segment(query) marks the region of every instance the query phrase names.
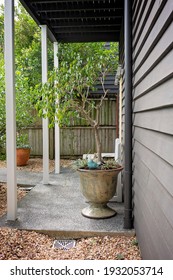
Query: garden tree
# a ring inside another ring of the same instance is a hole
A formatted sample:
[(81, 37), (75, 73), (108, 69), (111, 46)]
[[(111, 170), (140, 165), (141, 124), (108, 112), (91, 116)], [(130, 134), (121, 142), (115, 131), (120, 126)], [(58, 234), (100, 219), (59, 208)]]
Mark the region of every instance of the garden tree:
[[(30, 96), (28, 82), (28, 78), (24, 76), (22, 72), (16, 71), (16, 124), (17, 130), (18, 132), (23, 130), (24, 129), (33, 122), (33, 118), (32, 114), (33, 106)], [(5, 155), (6, 131), (6, 113), (5, 115), (6, 110), (5, 105), (6, 98), (5, 94), (4, 67), (3, 53), (0, 53), (0, 153), (1, 157)]]
[(15, 12), (15, 52), (17, 57), (21, 55), (23, 50), (29, 48), (32, 42), (35, 38), (35, 33), (36, 35), (39, 31), (39, 28), (37, 24), (35, 22), (29, 15), (22, 5), (20, 4), (16, 7)]
[[(41, 82), (41, 29), (30, 16), (20, 3), (16, 6), (15, 27), (15, 49), (16, 67), (19, 71), (23, 73), (24, 76), (28, 78), (29, 87), (32, 87)], [(48, 66), (49, 70), (53, 70), (53, 48), (52, 44), (48, 39)]]
[[(16, 120), (17, 132), (25, 128), (32, 123), (33, 119), (32, 115), (33, 105), (30, 97), (29, 90), (30, 86), (29, 81), (29, 77), (27, 77), (25, 70), (20, 63), (21, 63), (21, 54), (23, 45), (19, 46), (20, 52), (16, 50), (16, 77), (15, 81), (16, 93)], [(1, 6), (0, 19), (0, 76), (0, 157), (4, 157), (5, 153), (6, 133), (6, 116), (5, 112), (6, 112), (5, 104), (6, 100), (5, 91), (5, 83), (4, 60), (4, 56), (3, 52), (4, 48), (4, 19), (3, 6)], [(20, 32), (18, 31), (19, 27), (19, 23), (17, 18), (15, 18), (15, 24), (17, 20), (16, 32), (20, 38)], [(20, 41), (18, 38), (18, 44)], [(27, 47), (27, 45), (24, 46)]]
[[(38, 85), (34, 92), (34, 96), (36, 104), (36, 108), (40, 116), (47, 117), (49, 118), (50, 127), (54, 125), (55, 118), (57, 118), (60, 126), (68, 125), (73, 118), (80, 118), (85, 120), (93, 129), (96, 142), (96, 148), (98, 156), (98, 161), (101, 161), (101, 143), (99, 133), (99, 118), (100, 112), (104, 99), (107, 97), (108, 91), (105, 87), (105, 79), (108, 74), (113, 73), (115, 74), (118, 62), (118, 47), (117, 43), (111, 43), (109, 48), (105, 48), (105, 43), (85, 43), (79, 44), (60, 44), (58, 58), (59, 56), (59, 69), (54, 71), (50, 76), (48, 82), (43, 85)], [(103, 92), (97, 102), (91, 98), (91, 91), (93, 91), (95, 86), (98, 82), (99, 79), (103, 89)], [(42, 98), (38, 98), (41, 94)], [(91, 114), (94, 110), (95, 114)]]
[[(15, 74), (16, 82), (15, 86), (16, 88), (16, 119), (17, 131), (24, 129), (34, 122), (35, 119), (33, 115), (33, 105), (30, 94), (30, 88), (36, 84), (41, 82), (41, 36), (40, 29), (34, 21), (22, 6), (20, 3), (15, 10), (15, 58), (16, 76)], [(6, 126), (5, 103), (5, 84), (4, 61), (4, 54), (3, 56), (4, 48), (4, 9), (3, 4), (0, 8), (0, 154), (5, 153)], [(49, 58), (49, 68), (52, 69), (53, 65), (53, 48), (49, 41), (49, 52), (48, 50)]]
[(3, 51), (4, 45), (4, 18), (3, 11), (3, 7), (1, 4), (0, 9), (0, 53), (4, 52)]

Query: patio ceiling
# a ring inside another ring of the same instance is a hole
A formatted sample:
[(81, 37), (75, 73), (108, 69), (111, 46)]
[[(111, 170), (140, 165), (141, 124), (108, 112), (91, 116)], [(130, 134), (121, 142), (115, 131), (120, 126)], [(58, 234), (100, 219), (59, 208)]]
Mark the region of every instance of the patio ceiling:
[(100, 42), (98, 41), (110, 42), (119, 41), (122, 22), (123, 16), (123, 0), (20, 0), (20, 1), (26, 9), (39, 25), (47, 25), (50, 32), (49, 36), (52, 41), (63, 42)]

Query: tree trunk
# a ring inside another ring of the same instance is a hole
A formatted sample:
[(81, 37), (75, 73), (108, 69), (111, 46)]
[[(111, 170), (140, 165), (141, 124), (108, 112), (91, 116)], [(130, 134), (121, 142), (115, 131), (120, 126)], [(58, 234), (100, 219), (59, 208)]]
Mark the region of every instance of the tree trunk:
[(101, 156), (101, 143), (99, 135), (99, 129), (96, 125), (94, 128), (95, 135), (96, 147), (96, 149), (98, 158), (98, 162), (101, 162), (102, 161)]

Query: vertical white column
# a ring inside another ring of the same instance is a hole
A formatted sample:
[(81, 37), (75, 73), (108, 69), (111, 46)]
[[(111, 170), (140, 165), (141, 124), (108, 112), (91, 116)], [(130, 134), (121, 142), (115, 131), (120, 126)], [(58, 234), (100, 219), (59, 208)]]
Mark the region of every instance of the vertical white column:
[(5, 43), (5, 72), (6, 94), (6, 135), (7, 167), (7, 220), (16, 220), (17, 216), (17, 195), (16, 172), (16, 127), (15, 104), (15, 79), (14, 56), (14, 0), (5, 0), (5, 10), (4, 27), (5, 33), (4, 37)]
[[(55, 118), (55, 174), (59, 174), (60, 172), (60, 129), (57, 118)], [(54, 42), (54, 67), (58, 69), (59, 65), (58, 56), (57, 58), (58, 48), (58, 43), (56, 42)], [(56, 104), (56, 106), (59, 102), (58, 98), (57, 96)]]
[[(49, 182), (49, 131), (48, 124), (49, 126), (48, 118), (43, 118), (42, 122), (43, 126), (43, 184), (48, 184)], [(42, 25), (41, 27), (42, 41), (41, 39), (42, 45), (42, 82), (43, 84), (47, 82), (48, 68), (47, 46), (47, 27), (46, 25)]]

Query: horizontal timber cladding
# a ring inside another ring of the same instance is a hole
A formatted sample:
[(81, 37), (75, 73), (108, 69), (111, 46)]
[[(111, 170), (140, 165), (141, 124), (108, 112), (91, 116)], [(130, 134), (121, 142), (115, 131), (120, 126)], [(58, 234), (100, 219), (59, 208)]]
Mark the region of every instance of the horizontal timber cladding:
[[(71, 121), (71, 127), (61, 128), (60, 131), (60, 150), (61, 156), (80, 156), (83, 154), (96, 152), (94, 136), (93, 129), (88, 126), (85, 121), (79, 119), (75, 121)], [(111, 98), (104, 100), (101, 112), (100, 113), (100, 134), (102, 145), (102, 151), (106, 153), (110, 152), (110, 153), (114, 152), (115, 146), (116, 132), (117, 134), (116, 127), (116, 100)], [(32, 148), (31, 153), (32, 156), (42, 156), (42, 128), (41, 124), (33, 127), (28, 128), (29, 137), (29, 141)], [(54, 131), (55, 130), (51, 129), (49, 135), (49, 144), (50, 158), (54, 158), (55, 146), (55, 142)], [(94, 118), (94, 110), (92, 114)]]
[(155, 1), (149, 0), (133, 0), (133, 28), (132, 32), (133, 42), (133, 61), (132, 65), (133, 73), (133, 143), (133, 205), (134, 225), (143, 259), (173, 259), (173, 210), (173, 173), (173, 62), (173, 0), (167, 0)]

